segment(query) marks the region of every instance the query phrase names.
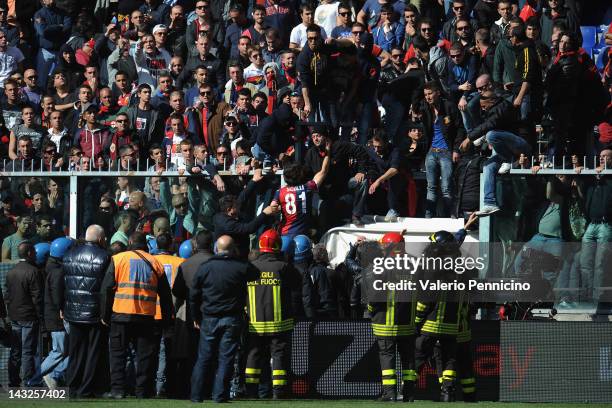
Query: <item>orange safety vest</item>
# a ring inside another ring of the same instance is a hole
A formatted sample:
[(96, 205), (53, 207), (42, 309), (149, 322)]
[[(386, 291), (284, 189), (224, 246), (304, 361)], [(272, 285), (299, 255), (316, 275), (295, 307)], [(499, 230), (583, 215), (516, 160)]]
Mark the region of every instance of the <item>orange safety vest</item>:
[[(177, 275), (178, 267), (183, 263), (185, 259), (179, 257), (166, 254), (159, 254), (154, 256), (159, 262), (162, 265), (164, 273), (169, 282), (171, 289), (173, 286), (174, 282)], [(155, 320), (161, 320), (162, 316), (161, 309), (158, 295), (157, 300), (155, 316)]]
[[(117, 254), (112, 257), (115, 268), (115, 281), (117, 286), (117, 290), (115, 294), (113, 306), (113, 312), (122, 314), (141, 315), (154, 317), (155, 313), (157, 297), (158, 281), (163, 275), (164, 270), (162, 265), (151, 255), (143, 251), (128, 251)], [(149, 263), (145, 262), (142, 258), (145, 258)]]

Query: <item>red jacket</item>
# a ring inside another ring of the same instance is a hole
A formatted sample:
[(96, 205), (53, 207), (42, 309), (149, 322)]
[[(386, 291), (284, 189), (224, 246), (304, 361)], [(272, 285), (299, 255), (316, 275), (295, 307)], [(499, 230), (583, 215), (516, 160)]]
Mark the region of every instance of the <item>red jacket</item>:
[(111, 138), (108, 130), (96, 129), (92, 131), (85, 126), (77, 132), (75, 143), (77, 145), (81, 148), (84, 155), (92, 159), (93, 159), (101, 153), (107, 153), (109, 147), (111, 142)]

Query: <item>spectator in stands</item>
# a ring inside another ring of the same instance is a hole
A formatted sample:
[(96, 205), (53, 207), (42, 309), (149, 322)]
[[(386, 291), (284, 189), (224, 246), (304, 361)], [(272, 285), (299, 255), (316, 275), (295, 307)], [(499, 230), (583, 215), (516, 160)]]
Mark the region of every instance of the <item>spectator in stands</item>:
[[(447, 40), (451, 43), (453, 43), (460, 40), (461, 31), (470, 31), (474, 32), (478, 27), (477, 21), (469, 19), (468, 8), (465, 0), (452, 0), (452, 10), (454, 17), (445, 22), (442, 28), (442, 38)], [(466, 26), (462, 25), (460, 29), (459, 25), (459, 21), (463, 21), (468, 24)]]
[(494, 59), (496, 48), (490, 41), (490, 34), (488, 30), (484, 28), (478, 29), (475, 34), (475, 55), (478, 61), (477, 65), (479, 74), (483, 74), (492, 75), (494, 68)]
[[(307, 27), (313, 24), (314, 16), (314, 8), (309, 4), (305, 3), (300, 6), (300, 13), (301, 23), (294, 27), (291, 31), (289, 46), (289, 48), (294, 49), (298, 52), (304, 47), (307, 41)], [(327, 34), (324, 29), (321, 29), (321, 35), (323, 40), (327, 38)]]
[(493, 81), (503, 85), (504, 90), (511, 91), (519, 75), (516, 69), (516, 57), (510, 41), (510, 34), (515, 28), (520, 27), (522, 23), (520, 19), (514, 17), (506, 29), (505, 36), (501, 39), (496, 48), (494, 60)]
[[(232, 107), (235, 106), (239, 98), (238, 93), (240, 90), (245, 88), (251, 91), (252, 94), (257, 92), (258, 88), (254, 83), (245, 81), (244, 71), (240, 64), (237, 60), (230, 60), (228, 63), (228, 75), (230, 79), (228, 81), (225, 85), (224, 92), (224, 101)], [(254, 51), (250, 50), (249, 54)]]
[(406, 4), (403, 15), (404, 17), (404, 40), (402, 45), (401, 43), (401, 48), (405, 50), (409, 48), (412, 43), (412, 39), (419, 34), (418, 26), (418, 22), (420, 15), (417, 7), (413, 4)]
[(196, 55), (191, 55), (187, 61), (182, 73), (177, 80), (177, 85), (179, 88), (192, 76), (194, 71), (197, 67), (202, 65), (206, 67), (210, 75), (209, 82), (216, 87), (221, 87), (225, 81), (225, 71), (220, 59), (213, 55), (210, 51), (211, 41), (208, 35), (204, 33), (200, 33), (195, 42), (195, 48), (197, 51)]
[(0, 71), (0, 82), (3, 86), (5, 80), (9, 78), (13, 73), (17, 72), (25, 58), (22, 52), (16, 47), (9, 45), (6, 33), (4, 30), (0, 29), (0, 61), (2, 61), (2, 68)]
[(20, 86), (18, 82), (11, 78), (9, 78), (4, 83), (4, 92), (5, 98), (0, 102), (0, 106), (2, 109), (2, 116), (4, 120), (4, 124), (8, 129), (12, 129), (17, 125), (21, 123), (22, 110), (25, 105), (20, 96), (19, 91)]
[(114, 227), (116, 231), (112, 237), (111, 237), (109, 242), (111, 245), (116, 242), (120, 242), (127, 247), (128, 243), (128, 239), (131, 234), (134, 230), (136, 226), (136, 218), (135, 214), (131, 211), (123, 211), (115, 216)]
[(249, 26), (249, 22), (245, 15), (242, 5), (238, 3), (232, 3), (229, 12), (231, 23), (226, 30), (224, 43), (224, 47), (229, 53), (229, 58), (238, 58), (239, 53), (238, 50), (238, 44), (243, 32)]
[(545, 7), (540, 17), (541, 35), (541, 40), (550, 48), (552, 45), (553, 23), (563, 22), (566, 30), (579, 36), (580, 31), (580, 23), (578, 18), (574, 12), (565, 4), (565, 0), (548, 0), (548, 7)]
[(385, 220), (391, 221), (397, 218), (402, 210), (401, 203), (402, 201), (401, 196), (405, 191), (405, 178), (400, 174), (401, 164), (400, 149), (388, 144), (381, 136), (374, 136), (369, 142), (369, 146), (367, 150), (372, 169), (368, 174), (371, 183), (368, 191), (371, 196), (380, 188), (386, 192), (388, 209)]
[(61, 45), (67, 41), (72, 29), (72, 22), (71, 18), (55, 6), (55, 0), (42, 0), (43, 7), (36, 12), (33, 17), (35, 30), (38, 44), (40, 48), (37, 55), (36, 68), (40, 75), (38, 83), (39, 87), (45, 87), (47, 78), (51, 71), (53, 64), (57, 62), (57, 53)]
[(262, 88), (264, 84), (264, 70), (263, 72), (264, 63), (263, 56), (259, 47), (253, 47), (248, 51), (249, 59), (252, 63), (244, 69), (244, 80), (249, 83), (255, 84), (258, 88)]
[(158, 49), (153, 35), (147, 34), (142, 37), (137, 45), (134, 59), (138, 76), (138, 81), (139, 85), (148, 84), (153, 88), (157, 87), (160, 74), (168, 70), (170, 66), (171, 56), (165, 49)]
[(478, 67), (477, 58), (466, 50), (464, 46), (459, 43), (454, 43), (450, 49), (449, 55), (450, 59), (448, 69), (448, 87), (450, 91), (449, 100), (458, 104), (462, 101), (465, 106), (468, 97), (475, 87), (475, 81), (478, 73), (477, 71)]
[(439, 86), (434, 82), (428, 82), (424, 88), (424, 95), (425, 99), (421, 105), (420, 110), (424, 127), (424, 135), (429, 144), (429, 147), (425, 163), (427, 179), (427, 207), (425, 217), (430, 218), (435, 217), (438, 212), (438, 184), (439, 182), (443, 201), (443, 209), (441, 214), (444, 218), (450, 214), (452, 202), (452, 165), (459, 160), (459, 145), (465, 136), (465, 130), (456, 105), (442, 97)]
[(20, 258), (19, 251), (19, 245), (30, 238), (34, 233), (34, 224), (33, 219), (29, 216), (22, 217), (16, 217), (15, 222), (17, 227), (15, 233), (6, 237), (2, 244), (2, 261), (3, 263), (7, 262), (12, 263), (18, 262)]
[(131, 128), (135, 129), (137, 138), (145, 144), (156, 143), (160, 142), (162, 137), (164, 120), (158, 111), (154, 109), (151, 105), (152, 90), (151, 86), (145, 83), (138, 86), (137, 93), (139, 100), (138, 104), (129, 107), (126, 112), (128, 116)]
[(510, 24), (513, 15), (512, 10), (512, 2), (509, 0), (500, 0), (497, 4), (497, 12), (500, 18), (494, 22), (490, 29), (491, 41), (494, 44), (498, 44), (505, 36), (506, 31)]
[(101, 153), (106, 153), (109, 148), (111, 140), (109, 131), (98, 126), (97, 119), (98, 108), (94, 105), (90, 105), (85, 107), (80, 119), (79, 120), (79, 130), (75, 133), (74, 144), (80, 147), (84, 155), (85, 156), (93, 159)]
[[(588, 221), (588, 225), (582, 240), (582, 248), (580, 253), (581, 281), (586, 297), (594, 302), (607, 299), (600, 297), (604, 292), (603, 287), (608, 286), (609, 276), (606, 272), (605, 264), (610, 255), (610, 244), (612, 240), (612, 226), (610, 221), (612, 217), (612, 184), (609, 177), (598, 175), (595, 180), (580, 188), (585, 201), (585, 215)], [(612, 169), (612, 146), (607, 146), (600, 152), (597, 173), (605, 169)]]
[(522, 154), (529, 155), (531, 151), (529, 144), (522, 138), (518, 136), (519, 116), (518, 108), (512, 105), (504, 99), (496, 95), (492, 90), (483, 92), (480, 96), (481, 107), (484, 112), (483, 123), (473, 129), (468, 133), (467, 137), (461, 144), (461, 150), (465, 151), (473, 143), (479, 147), (485, 139), (492, 149), (493, 153), (484, 165), (483, 176), (485, 181), (484, 194), (484, 205), (478, 213), (484, 216), (492, 214), (500, 210), (496, 198), (496, 173), (505, 174), (510, 170), (513, 159), (517, 158)]
[(40, 155), (45, 130), (43, 127), (35, 123), (34, 118), (35, 115), (33, 106), (26, 105), (22, 108), (21, 123), (15, 125), (11, 131), (9, 145), (9, 157), (12, 161), (18, 159), (17, 148), (17, 141), (23, 136), (28, 136), (32, 142), (32, 148)]
[(349, 5), (345, 3), (339, 3), (337, 10), (338, 15), (337, 19), (338, 23), (333, 29), (330, 34), (330, 38), (337, 39), (351, 39), (351, 31), (353, 22), (351, 21), (352, 11)]
[(226, 102), (222, 101), (218, 102), (215, 96), (211, 85), (205, 83), (199, 86), (199, 97), (198, 102), (194, 104), (193, 109), (188, 116), (189, 120), (189, 125), (188, 129), (192, 134), (196, 135), (196, 140), (202, 140), (207, 147), (208, 151), (214, 151), (218, 145), (223, 128), (223, 122), (224, 118), (231, 108)]
[(9, 382), (9, 387), (19, 387), (23, 385), (27, 387), (35, 385), (30, 381), (34, 380), (35, 370), (35, 357), (37, 352), (39, 329), (40, 325), (43, 321), (43, 286), (42, 277), (35, 262), (36, 254), (33, 243), (25, 241), (16, 246), (18, 263), (9, 271), (6, 277), (6, 283), (7, 293), (6, 298), (8, 316), (11, 322), (12, 341), (8, 364)]
[(248, 234), (255, 233), (261, 226), (271, 223), (273, 215), (279, 212), (279, 205), (272, 205), (265, 207), (263, 211), (256, 217), (249, 222), (242, 221), (239, 217), (239, 209), (245, 197), (242, 193), (240, 198), (231, 195), (227, 195), (221, 198), (219, 202), (220, 212), (214, 215), (214, 231), (215, 235), (227, 235), (236, 237), (236, 247), (238, 256), (245, 259), (248, 254)]

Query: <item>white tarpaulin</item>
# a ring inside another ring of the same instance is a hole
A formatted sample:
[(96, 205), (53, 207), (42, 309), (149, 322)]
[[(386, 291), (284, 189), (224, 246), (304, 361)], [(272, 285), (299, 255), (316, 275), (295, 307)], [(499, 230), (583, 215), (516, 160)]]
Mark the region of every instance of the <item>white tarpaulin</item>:
[[(458, 219), (434, 218), (430, 219), (420, 218), (399, 218), (397, 222), (388, 223), (380, 222), (365, 224), (362, 228), (351, 224), (331, 229), (321, 238), (320, 242), (324, 243), (329, 254), (330, 262), (334, 267), (343, 262), (348, 252), (350, 243), (355, 243), (358, 236), (363, 236), (368, 240), (379, 240), (386, 232), (398, 232), (405, 231), (404, 238), (405, 242), (414, 242), (415, 246), (407, 245), (410, 253), (420, 253), (425, 246), (429, 241), (429, 236), (436, 231), (444, 230), (454, 233), (463, 227), (464, 222), (463, 219)], [(465, 242), (478, 242), (477, 236), (477, 232), (472, 232), (466, 237)]]

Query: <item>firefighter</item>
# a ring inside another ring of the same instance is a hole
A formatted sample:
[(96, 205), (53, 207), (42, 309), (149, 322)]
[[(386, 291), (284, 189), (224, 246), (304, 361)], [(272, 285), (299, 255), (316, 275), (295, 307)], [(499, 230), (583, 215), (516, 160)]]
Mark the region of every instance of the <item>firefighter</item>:
[(162, 318), (166, 323), (172, 320), (172, 302), (169, 283), (164, 274), (164, 269), (157, 259), (147, 253), (146, 236), (140, 232), (134, 232), (129, 239), (128, 250), (113, 256), (101, 287), (103, 314), (102, 324), (110, 325), (111, 381), (111, 395), (115, 398), (124, 398), (126, 381), (126, 352), (131, 340), (136, 347), (136, 379), (135, 392), (137, 398), (148, 398), (155, 395), (154, 386), (155, 369), (157, 360), (156, 350), (159, 343), (154, 334), (156, 306), (158, 295), (160, 302)]
[(271, 229), (266, 231), (259, 237), (259, 248), (260, 254), (257, 259), (252, 262), (260, 272), (260, 279), (248, 283), (248, 303), (249, 325), (248, 355), (245, 372), (247, 392), (252, 398), (257, 396), (263, 364), (267, 364), (263, 357), (269, 352), (272, 358), (272, 373), (273, 399), (280, 399), (286, 397), (288, 393), (288, 375), (290, 355), (291, 335), (294, 325), (294, 320), (291, 305), (291, 290), (301, 285), (301, 277), (299, 273), (293, 266), (282, 260), (281, 255), (281, 237), (276, 231)]
[[(463, 293), (455, 291), (444, 291), (428, 292), (422, 291), (419, 295), (419, 300), (416, 307), (416, 322), (418, 337), (416, 341), (415, 363), (417, 371), (427, 361), (434, 356), (435, 347), (438, 342), (440, 349), (440, 354), (438, 358), (441, 369), (441, 388), (440, 401), (445, 402), (455, 401), (455, 388), (457, 373), (457, 337), (461, 318)], [(430, 243), (423, 253), (425, 259), (434, 259), (438, 258), (443, 260), (460, 256), (459, 245), (452, 234), (446, 231), (441, 231), (430, 235)], [(430, 280), (451, 281), (457, 277), (453, 270), (436, 269), (437, 262), (431, 262), (433, 268), (421, 272), (427, 274), (424, 278)]]
[[(160, 339), (159, 346), (159, 354), (156, 387), (156, 393), (158, 397), (166, 396), (170, 389), (173, 393), (176, 388), (172, 381), (175, 377), (173, 367), (169, 358), (173, 346), (172, 341), (174, 334), (173, 326), (166, 327), (162, 319), (161, 309), (158, 297), (155, 316), (156, 330), (156, 337)], [(165, 277), (172, 289), (179, 267), (185, 259), (171, 254), (174, 241), (172, 235), (167, 232), (161, 232), (155, 239), (156, 254), (152, 256), (159, 261), (163, 268)]]
[[(414, 292), (387, 290), (374, 293), (368, 282), (368, 292), (373, 294), (369, 297), (368, 310), (370, 315), (372, 328), (379, 350), (382, 379), (382, 394), (379, 401), (397, 401), (396, 351), (400, 356), (403, 401), (410, 402), (414, 400), (414, 389), (417, 376), (414, 365), (415, 319), (415, 302)], [(384, 252), (389, 258), (404, 253), (404, 241), (401, 233), (391, 231), (383, 236), (380, 243), (383, 247)], [(389, 281), (397, 281), (397, 278), (407, 278), (399, 271), (384, 271), (383, 279)]]

